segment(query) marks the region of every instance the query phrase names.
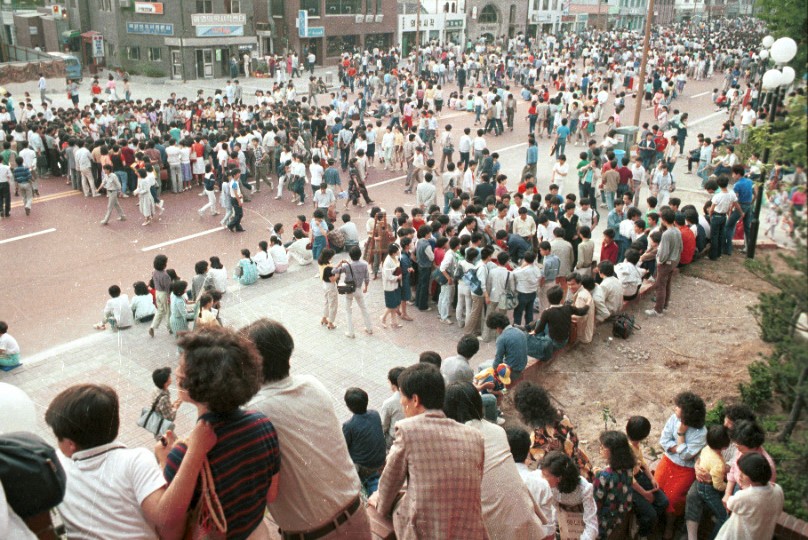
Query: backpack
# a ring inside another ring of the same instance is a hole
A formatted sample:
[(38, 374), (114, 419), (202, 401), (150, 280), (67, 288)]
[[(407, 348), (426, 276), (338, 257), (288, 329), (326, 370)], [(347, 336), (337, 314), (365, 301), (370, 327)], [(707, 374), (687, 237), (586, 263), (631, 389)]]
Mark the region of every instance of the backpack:
[(471, 268), (463, 274), (462, 280), (469, 288), (472, 294), (479, 296), (483, 295), (483, 290), (482, 285), (476, 273), (477, 269), (475, 268)]
[(61, 503), (64, 497), (66, 486), (66, 475), (54, 449), (41, 438), (31, 433), (18, 432), (4, 434), (0, 439), (0, 478), (10, 507), (23, 519), (45, 512)]
[(624, 339), (628, 339), (635, 329), (640, 329), (640, 326), (635, 323), (635, 318), (629, 314), (623, 313), (618, 314), (613, 323), (612, 333), (614, 337), (618, 337)]

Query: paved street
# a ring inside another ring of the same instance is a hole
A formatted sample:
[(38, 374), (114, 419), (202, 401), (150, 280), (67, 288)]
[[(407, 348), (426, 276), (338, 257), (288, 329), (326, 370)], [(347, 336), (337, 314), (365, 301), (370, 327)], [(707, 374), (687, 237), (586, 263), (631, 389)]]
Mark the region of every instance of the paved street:
[[(244, 234), (237, 236), (219, 227), (219, 218), (199, 217), (195, 210), (204, 204), (196, 192), (165, 196), (165, 213), (161, 221), (142, 228), (135, 198), (121, 200), (128, 222), (111, 221), (106, 228), (98, 224), (106, 209), (106, 198), (85, 198), (65, 185), (64, 179), (44, 179), (30, 217), (25, 218), (17, 198), (11, 218), (0, 223), (0, 275), (6, 276), (6, 286), (0, 290), (0, 315), (22, 346), (24, 367), (0, 375), (0, 381), (14, 383), (30, 393), (42, 414), (51, 398), (63, 388), (81, 381), (105, 382), (118, 389), (122, 402), (122, 440), (133, 445), (149, 443), (147, 433), (134, 425), (141, 408), (149, 403), (152, 389), (150, 374), (155, 367), (176, 366), (177, 352), (164, 328), (151, 340), (144, 325), (118, 333), (93, 331), (91, 325), (99, 320), (110, 284), (118, 284), (131, 297), (133, 282), (148, 279), (154, 254), (165, 253), (181, 278), (191, 280), (194, 262), (217, 254), (230, 271), (244, 246), (256, 251), (258, 241), (268, 239), (268, 225), (282, 221), (290, 236), (293, 217), (300, 213), (311, 214), (311, 206), (295, 207), (288, 192), (280, 202), (264, 190), (245, 205)], [(296, 373), (314, 373), (332, 390), (339, 413), (349, 416), (341, 398), (346, 386), (360, 386), (370, 393), (371, 406), (378, 407), (387, 395), (386, 374), (389, 367), (412, 364), (423, 350), (434, 349), (444, 357), (454, 353), (454, 344), (462, 333), (456, 326), (437, 325), (436, 313), (414, 313), (415, 321), (398, 330), (383, 330), (377, 322), (384, 309), (380, 282), (372, 282), (367, 298), (376, 333), (370, 337), (359, 331), (354, 341), (344, 337), (345, 319), (342, 299), (335, 332), (318, 325), (322, 309), (322, 290), (314, 278), (315, 268), (292, 265), (290, 272), (246, 288), (234, 287), (226, 296), (223, 312), (227, 324), (238, 327), (263, 315), (277, 319), (289, 326), (297, 344), (292, 366)], [(715, 113), (709, 92), (718, 81), (689, 82), (684, 94), (673, 106), (690, 113), (689, 150), (699, 131), (714, 137), (726, 113)], [(524, 160), (527, 130), (526, 103), (519, 99), (515, 130), (500, 137), (486, 136), (490, 150), (498, 152), (511, 188), (515, 188)], [(403, 173), (371, 169), (369, 187), (371, 198), (390, 212), (397, 205), (412, 207), (415, 195), (403, 195)], [(166, 98), (172, 92), (192, 97), (200, 87), (209, 95), (225, 81), (192, 81), (180, 86), (175, 84), (155, 85), (137, 79), (133, 84), (133, 98)], [(699, 177), (684, 174), (687, 163), (681, 159), (676, 168), (677, 196), (700, 209), (707, 196), (700, 191)], [(539, 191), (546, 194), (552, 166), (547, 138), (539, 141)], [(474, 121), (471, 113), (444, 111), (439, 124), (451, 123), (457, 136)], [(191, 425), (192, 408), (184, 405), (178, 425), (181, 434)], [(268, 84), (266, 80), (244, 80), (245, 96)], [(350, 211), (360, 230), (364, 230), (367, 210), (357, 208)], [(567, 154), (573, 169), (582, 147), (567, 145)], [(625, 124), (632, 123), (634, 103), (632, 99), (622, 116)], [(492, 357), (493, 346), (486, 343), (475, 360)], [(54, 93), (56, 107), (68, 104), (64, 94)], [(651, 111), (644, 110), (641, 121), (652, 121)], [(594, 234), (597, 243), (604, 227), (600, 225)], [(10, 84), (9, 89), (19, 97), (21, 91)], [(39, 431), (47, 432), (40, 415)], [(354, 322), (362, 321), (356, 308)], [(25, 87), (33, 93), (35, 82)], [(455, 88), (449, 84), (444, 97)]]

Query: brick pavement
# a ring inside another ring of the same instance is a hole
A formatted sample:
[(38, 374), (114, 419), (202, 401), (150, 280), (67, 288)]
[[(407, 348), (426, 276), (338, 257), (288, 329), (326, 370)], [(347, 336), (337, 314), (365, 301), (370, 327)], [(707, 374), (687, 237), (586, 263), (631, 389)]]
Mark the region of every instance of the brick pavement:
[[(463, 332), (455, 326), (438, 325), (436, 310), (421, 314), (415, 309), (410, 310), (414, 320), (400, 329), (383, 329), (377, 321), (384, 310), (381, 281), (372, 281), (365, 299), (375, 328), (372, 336), (361, 331), (361, 322), (355, 340), (345, 337), (345, 299), (341, 298), (336, 330), (330, 332), (319, 324), (323, 299), (320, 283), (314, 279), (315, 266), (292, 266), (288, 272), (247, 287), (232, 284), (223, 302), (222, 316), (227, 326), (238, 328), (261, 317), (268, 317), (284, 322), (295, 339), (295, 350), (292, 360), (292, 373), (316, 375), (332, 394), (337, 413), (341, 420), (348, 419), (349, 413), (343, 402), (344, 390), (350, 386), (359, 386), (369, 393), (371, 406), (378, 408), (390, 392), (385, 378), (390, 367), (413, 364), (423, 350), (435, 350), (445, 357), (455, 354), (455, 344)], [(131, 446), (151, 446), (151, 436), (135, 424), (142, 407), (149, 405), (154, 390), (150, 372), (160, 366), (177, 366), (178, 353), (164, 327), (158, 330), (154, 339), (149, 338), (144, 324), (116, 333), (108, 331), (91, 334), (25, 358), (23, 367), (0, 375), (0, 381), (16, 385), (26, 391), (35, 402), (38, 415), (35, 432), (53, 442), (53, 435), (44, 422), (44, 413), (50, 401), (58, 392), (76, 383), (88, 382), (109, 384), (117, 390), (120, 400), (120, 440)], [(193, 426), (195, 409), (184, 404), (178, 413), (177, 432), (181, 436)], [(494, 343), (483, 343), (477, 361), (493, 357)], [(358, 308), (354, 305), (354, 322), (362, 320)]]

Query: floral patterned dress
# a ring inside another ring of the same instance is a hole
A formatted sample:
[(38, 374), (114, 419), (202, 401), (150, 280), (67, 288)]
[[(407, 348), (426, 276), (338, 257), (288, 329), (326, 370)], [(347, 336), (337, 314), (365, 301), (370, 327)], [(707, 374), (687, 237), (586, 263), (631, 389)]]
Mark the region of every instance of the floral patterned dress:
[(562, 413), (561, 418), (555, 425), (535, 428), (531, 437), (532, 445), (528, 459), (528, 467), (533, 470), (537, 469), (546, 454), (553, 451), (562, 451), (576, 462), (581, 476), (592, 482), (592, 466), (589, 458), (581, 447), (579, 449), (579, 441), (573, 425), (567, 416)]
[(632, 489), (633, 475), (631, 469), (613, 470), (608, 466), (606, 469), (601, 470), (596, 473), (593, 482), (594, 496), (598, 510), (599, 532), (598, 539), (605, 540), (622, 524), (624, 518), (632, 510)]

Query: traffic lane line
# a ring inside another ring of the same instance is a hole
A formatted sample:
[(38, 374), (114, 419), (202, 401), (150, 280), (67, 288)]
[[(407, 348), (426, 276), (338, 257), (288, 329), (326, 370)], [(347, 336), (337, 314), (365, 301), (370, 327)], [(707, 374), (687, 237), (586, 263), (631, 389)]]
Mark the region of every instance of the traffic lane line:
[[(64, 192), (42, 196), (33, 198), (31, 203), (38, 203), (50, 201), (68, 197), (77, 196), (81, 194), (80, 192), (69, 191), (71, 192)], [(19, 200), (20, 201), (15, 201), (11, 204), (11, 208), (18, 208), (23, 206), (23, 201)]]
[(690, 96), (690, 99), (694, 99), (711, 93), (711, 91), (706, 91), (692, 96)]
[(718, 116), (726, 115), (726, 111), (721, 110), (708, 115), (688, 124), (688, 128), (693, 126), (698, 125)]
[(221, 226), (199, 232), (150, 246), (142, 248), (141, 251), (146, 252), (158, 249), (179, 243), (196, 238), (207, 235), (224, 230), (224, 226)]
[(0, 245), (37, 236), (55, 232), (56, 230), (55, 228), (51, 228), (45, 230), (18, 236), (2, 240), (0, 240)]

